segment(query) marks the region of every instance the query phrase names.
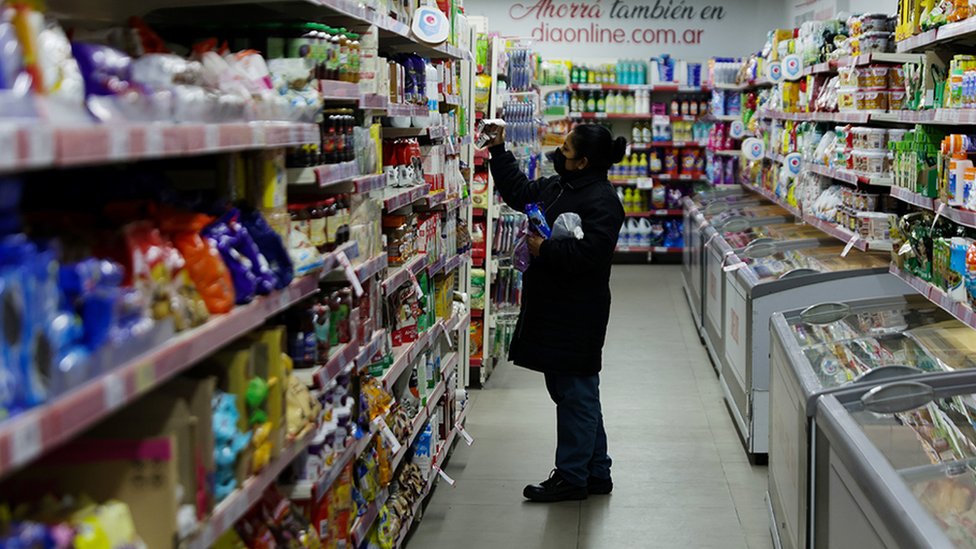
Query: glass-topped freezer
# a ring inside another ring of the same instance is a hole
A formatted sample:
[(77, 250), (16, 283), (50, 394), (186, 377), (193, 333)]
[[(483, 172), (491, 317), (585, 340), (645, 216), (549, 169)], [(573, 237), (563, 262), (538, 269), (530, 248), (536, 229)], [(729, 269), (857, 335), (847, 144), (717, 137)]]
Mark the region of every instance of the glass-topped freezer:
[[(747, 205), (771, 204), (751, 194), (747, 194), (739, 186), (727, 189), (720, 189), (684, 198), (683, 220), (684, 224), (685, 244), (683, 251), (683, 272), (684, 288), (696, 327), (700, 332), (702, 328), (703, 295), (702, 290), (702, 253), (704, 240), (716, 234), (706, 218), (714, 216), (726, 210), (729, 204), (737, 204), (741, 207)], [(787, 215), (781, 218), (781, 223), (792, 217)], [(786, 214), (786, 209), (780, 212)]]
[(813, 537), (810, 528), (811, 493), (807, 486), (817, 487), (825, 479), (814, 471), (814, 463), (820, 459), (820, 449), (812, 440), (812, 419), (819, 398), (826, 394), (849, 391), (852, 387), (863, 390), (894, 379), (926, 379), (948, 375), (976, 375), (976, 332), (921, 296), (909, 294), (901, 297), (857, 300), (845, 303), (824, 303), (804, 309), (774, 314), (771, 321), (770, 373), (769, 496), (774, 533), (784, 548), (806, 547)]
[(817, 448), (815, 471), (819, 478), (815, 486), (813, 524), (811, 542), (814, 547), (857, 547), (861, 549), (883, 548), (950, 547), (976, 548), (976, 394), (976, 372), (965, 371), (952, 374), (932, 375), (913, 381), (894, 381), (868, 388), (859, 388), (828, 395), (818, 401), (814, 425)]
[(740, 262), (736, 259), (736, 250), (745, 248), (760, 239), (781, 242), (793, 239), (798, 244), (805, 241), (814, 242), (813, 238), (792, 238), (794, 234), (803, 233), (789, 212), (773, 204), (762, 203), (758, 204), (751, 203), (747, 205), (737, 205), (713, 214), (704, 214), (707, 224), (702, 232), (701, 280), (702, 304), (701, 318), (702, 324), (701, 335), (715, 367), (720, 371), (723, 358), (723, 345), (725, 294), (723, 271)]

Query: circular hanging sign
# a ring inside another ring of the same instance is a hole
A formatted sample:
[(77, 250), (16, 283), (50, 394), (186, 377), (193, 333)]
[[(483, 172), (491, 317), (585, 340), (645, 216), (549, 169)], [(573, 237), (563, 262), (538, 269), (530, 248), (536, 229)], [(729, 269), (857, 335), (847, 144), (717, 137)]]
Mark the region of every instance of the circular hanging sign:
[(743, 141), (741, 149), (743, 154), (747, 160), (752, 161), (761, 160), (765, 154), (765, 144), (761, 139), (755, 138), (748, 138)]
[(438, 8), (429, 6), (423, 6), (415, 11), (411, 28), (415, 36), (422, 41), (431, 44), (440, 44), (444, 42), (448, 39), (450, 25), (448, 20), (445, 16)]
[(783, 70), (782, 66), (780, 62), (769, 62), (766, 67), (766, 71), (767, 79), (771, 82), (775, 83), (779, 83), (783, 81), (784, 77)]
[(788, 154), (784, 157), (783, 164), (788, 171), (789, 174), (794, 177), (799, 175), (802, 167), (802, 155), (797, 152)]
[(782, 62), (782, 71), (785, 79), (788, 80), (793, 81), (797, 80), (803, 76), (803, 66), (802, 59), (797, 54), (792, 54), (785, 57)]
[(729, 136), (734, 139), (742, 139), (745, 134), (745, 127), (744, 123), (740, 120), (735, 120), (731, 122), (729, 129)]

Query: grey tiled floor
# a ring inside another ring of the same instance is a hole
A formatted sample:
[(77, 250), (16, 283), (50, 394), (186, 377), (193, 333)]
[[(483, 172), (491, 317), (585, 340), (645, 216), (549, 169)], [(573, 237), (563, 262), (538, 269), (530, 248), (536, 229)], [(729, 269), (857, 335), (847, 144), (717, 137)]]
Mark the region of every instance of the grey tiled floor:
[(765, 503), (766, 468), (749, 465), (724, 405), (718, 381), (694, 330), (682, 290), (680, 266), (615, 266), (613, 281), (614, 302), (601, 383), (605, 420), (610, 442), (615, 490), (611, 496), (594, 496), (583, 502), (546, 505), (525, 503), (520, 494), (525, 483), (544, 479), (552, 467), (555, 442), (555, 416), (540, 374), (509, 365), (499, 367), (483, 390), (473, 390), (467, 430), (477, 439), (472, 448), (459, 444), (446, 470), (458, 482), (453, 489), (441, 481), (429, 503), (426, 514), (407, 545), (413, 549), (680, 548), (757, 549), (771, 547)]

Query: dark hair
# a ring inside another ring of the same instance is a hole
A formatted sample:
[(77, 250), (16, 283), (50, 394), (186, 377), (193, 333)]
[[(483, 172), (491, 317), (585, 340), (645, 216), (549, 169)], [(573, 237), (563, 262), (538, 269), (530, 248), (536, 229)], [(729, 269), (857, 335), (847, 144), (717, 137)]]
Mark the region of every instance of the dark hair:
[(614, 138), (610, 130), (601, 125), (591, 124), (578, 126), (572, 130), (573, 147), (577, 156), (587, 158), (593, 170), (607, 170), (613, 165), (621, 161), (626, 153), (627, 143), (626, 139), (622, 137)]

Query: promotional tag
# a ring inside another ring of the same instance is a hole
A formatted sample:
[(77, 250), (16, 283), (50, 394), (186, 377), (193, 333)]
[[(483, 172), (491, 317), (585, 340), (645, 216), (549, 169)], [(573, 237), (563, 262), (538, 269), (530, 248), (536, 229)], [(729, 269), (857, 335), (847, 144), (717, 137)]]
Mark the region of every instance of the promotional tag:
[(859, 235), (853, 235), (846, 245), (841, 254), (841, 257), (846, 257), (850, 252), (853, 248), (859, 239)]
[(444, 472), (440, 467), (434, 466), (434, 468), (442, 479), (450, 485), (450, 486), (455, 487), (456, 481)]
[(777, 83), (781, 83), (784, 79), (784, 74), (781, 62), (771, 62), (766, 64), (766, 74), (767, 78), (770, 82)]
[(800, 55), (792, 54), (785, 57), (782, 62), (782, 72), (785, 80), (794, 81), (800, 79), (803, 75), (803, 63)]
[(458, 425), (459, 434), (468, 446), (472, 446), (474, 442), (473, 437), (467, 432), (465, 428), (460, 425)]
[(898, 255), (904, 255), (909, 253), (912, 252), (912, 248), (910, 244), (910, 243), (907, 242), (902, 245), (898, 251)]
[(747, 161), (757, 161), (763, 159), (765, 155), (765, 144), (761, 139), (755, 138), (748, 138), (742, 141), (741, 150)]
[(337, 255), (337, 259), (339, 263), (343, 268), (345, 276), (352, 286), (356, 297), (361, 297), (364, 293), (363, 288), (358, 276), (352, 266), (344, 251), (340, 251)]
[(800, 174), (802, 166), (802, 155), (797, 152), (787, 154), (783, 160), (783, 164), (787, 169), (790, 175), (797, 176)]
[(419, 299), (424, 297), (423, 291), (415, 275), (412, 271), (408, 270), (408, 274), (417, 298)]
[(742, 120), (736, 120), (732, 121), (729, 127), (729, 136), (735, 139), (742, 139), (745, 135), (745, 126)]
[(945, 203), (941, 203), (936, 211), (936, 214), (933, 220), (930, 230), (934, 230), (936, 224), (939, 219), (942, 215), (945, 209), (946, 205)]

